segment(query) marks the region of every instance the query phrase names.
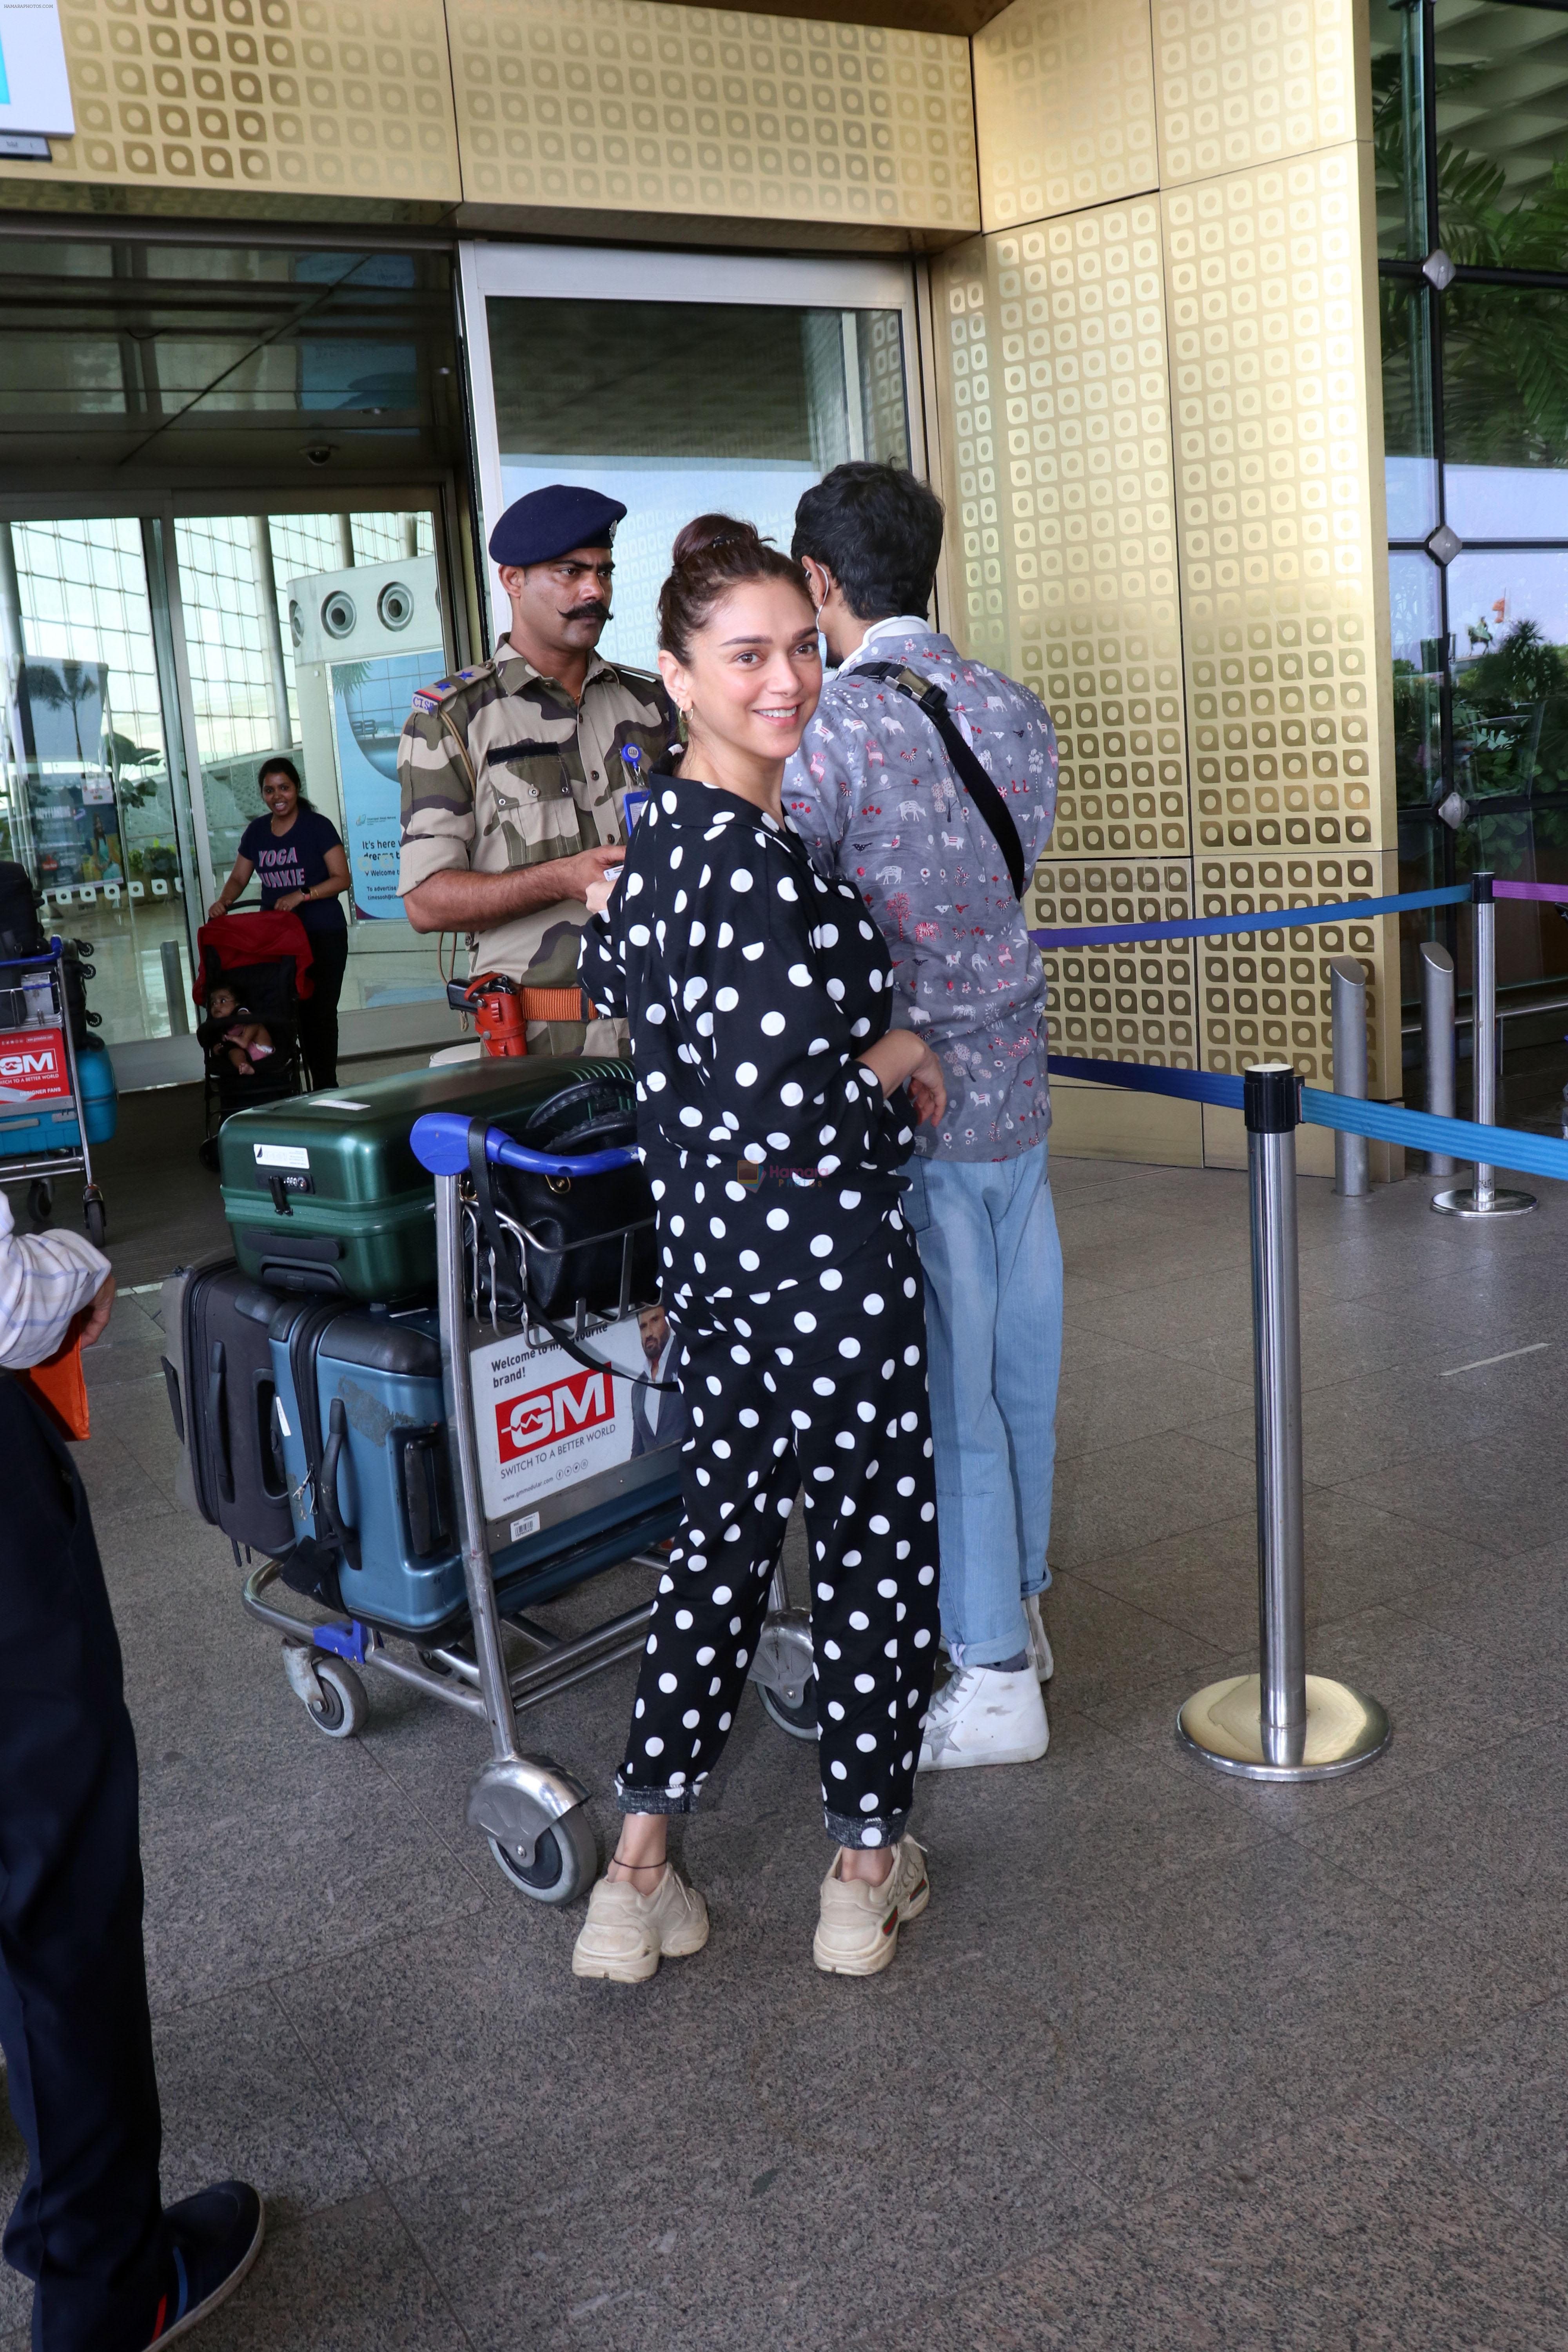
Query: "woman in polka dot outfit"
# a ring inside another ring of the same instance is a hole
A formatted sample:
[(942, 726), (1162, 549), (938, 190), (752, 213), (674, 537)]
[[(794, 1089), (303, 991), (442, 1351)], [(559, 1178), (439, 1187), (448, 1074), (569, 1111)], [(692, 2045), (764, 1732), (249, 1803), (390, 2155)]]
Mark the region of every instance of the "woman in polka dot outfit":
[(917, 1118), (941, 1118), (946, 1096), (940, 1064), (911, 1031), (889, 1029), (889, 958), (854, 889), (821, 877), (781, 806), (782, 776), (822, 688), (815, 619), (801, 570), (742, 522), (705, 516), (681, 531), (659, 603), (661, 670), (688, 725), (681, 776), (658, 774), (617, 881), (594, 899), (579, 970), (597, 1010), (630, 1022), (637, 1084), (639, 1139), (658, 1209), (664, 1302), (682, 1344), (680, 1380), (692, 1426), (683, 1454), (684, 1524), (659, 1586), (617, 1788), (626, 1815), (615, 1861), (595, 1889), (573, 1963), (579, 1975), (636, 1981), (708, 1940), (706, 1904), (667, 1861), (667, 1816), (691, 1810), (725, 1739), (742, 1691), (795, 1493), (805, 1488), (825, 1820), (840, 1848), (824, 1883), (814, 1958), (828, 1972), (871, 1974), (891, 1960), (899, 1930), (929, 1899), (923, 1855), (906, 1830), (938, 1631), (936, 1531), (919, 1255), (898, 1208)]

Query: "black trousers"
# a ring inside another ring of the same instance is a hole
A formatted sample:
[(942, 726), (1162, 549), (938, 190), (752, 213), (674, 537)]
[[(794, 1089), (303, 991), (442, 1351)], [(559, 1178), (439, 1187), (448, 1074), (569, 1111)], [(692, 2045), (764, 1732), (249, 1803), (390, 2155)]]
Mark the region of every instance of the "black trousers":
[(0, 1371), (0, 1458), (5, 1465), (5, 1510), (0, 1514), (0, 2030), (11, 2109), (29, 2155), (29, 2170), (4, 2237), (6, 2261), (35, 2283), (34, 2352), (137, 2352), (148, 2343), (169, 2260), (159, 2184), (161, 2129), (142, 1954), (137, 1758), (122, 1690), (120, 1650), (84, 1492), (67, 1447), (13, 1376)]
[(338, 1009), (348, 954), (348, 932), (345, 925), (310, 932), (314, 985), (311, 995), (300, 1001), (300, 1038), (310, 1090), (314, 1091), (337, 1086)]
[(903, 1833), (912, 1801), (922, 1720), (931, 1696), (939, 1622), (936, 1509), (919, 1262), (911, 1234), (901, 1225), (881, 1244), (859, 1254), (843, 1312), (832, 1323), (833, 1353), (796, 1362), (795, 1290), (779, 1294), (763, 1312), (749, 1305), (744, 1344), (729, 1333), (685, 1339), (679, 1381), (692, 1428), (681, 1455), (685, 1522), (668, 1557), (649, 1630), (617, 1791), (626, 1811), (690, 1811), (731, 1728), (756, 1644), (795, 1494), (804, 1488), (811, 1571), (811, 1630), (817, 1685), (824, 1818), (829, 1834), (845, 1846), (892, 1845)]

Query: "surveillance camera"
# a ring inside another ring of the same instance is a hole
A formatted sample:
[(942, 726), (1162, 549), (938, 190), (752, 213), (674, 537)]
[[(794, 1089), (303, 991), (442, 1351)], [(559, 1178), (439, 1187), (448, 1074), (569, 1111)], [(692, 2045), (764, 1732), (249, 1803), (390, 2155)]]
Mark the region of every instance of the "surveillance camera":
[(308, 462), (316, 467), (325, 466), (334, 454), (332, 445), (313, 445), (306, 447), (303, 453)]

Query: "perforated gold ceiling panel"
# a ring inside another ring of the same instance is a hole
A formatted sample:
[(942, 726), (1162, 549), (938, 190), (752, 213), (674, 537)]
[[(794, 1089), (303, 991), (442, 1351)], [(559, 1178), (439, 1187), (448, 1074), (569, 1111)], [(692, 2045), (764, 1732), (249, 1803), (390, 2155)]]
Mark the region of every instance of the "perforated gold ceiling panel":
[(974, 90), (984, 226), (996, 228), (1121, 199), (1152, 189), (1158, 184), (1153, 65), (1149, 0), (1015, 0), (973, 42)]
[(1362, 93), (1370, 89), (1365, 70), (1358, 72), (1357, 43), (1365, 43), (1365, 10), (1353, 0), (1152, 0), (1162, 186), (1202, 179), (1371, 134), (1361, 115)]
[(465, 193), (470, 202), (817, 220), (963, 230), (979, 225), (968, 42), (952, 37), (622, 0), (447, 0)]
[(302, 194), (450, 205), (460, 195), (445, 24), (439, 0), (58, 0), (78, 128), (75, 139), (54, 141), (51, 164), (0, 162), (3, 178), (247, 192), (248, 195)]

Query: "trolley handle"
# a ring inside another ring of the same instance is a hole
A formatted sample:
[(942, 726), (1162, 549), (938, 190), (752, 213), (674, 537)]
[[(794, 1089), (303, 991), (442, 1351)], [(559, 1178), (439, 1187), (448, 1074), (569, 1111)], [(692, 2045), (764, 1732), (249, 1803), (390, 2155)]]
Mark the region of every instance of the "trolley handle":
[[(485, 1157), (492, 1163), (548, 1176), (584, 1177), (637, 1164), (638, 1153), (630, 1147), (617, 1147), (575, 1155), (536, 1151), (518, 1143), (493, 1125), (484, 1130)], [(411, 1145), (421, 1164), (433, 1174), (459, 1175), (469, 1170), (469, 1129), (480, 1123), (455, 1111), (423, 1114), (411, 1128)]]
[(0, 959), (0, 970), (27, 968), (37, 969), (56, 964), (62, 961), (64, 950), (63, 942), (59, 935), (51, 936), (47, 948), (26, 956)]

